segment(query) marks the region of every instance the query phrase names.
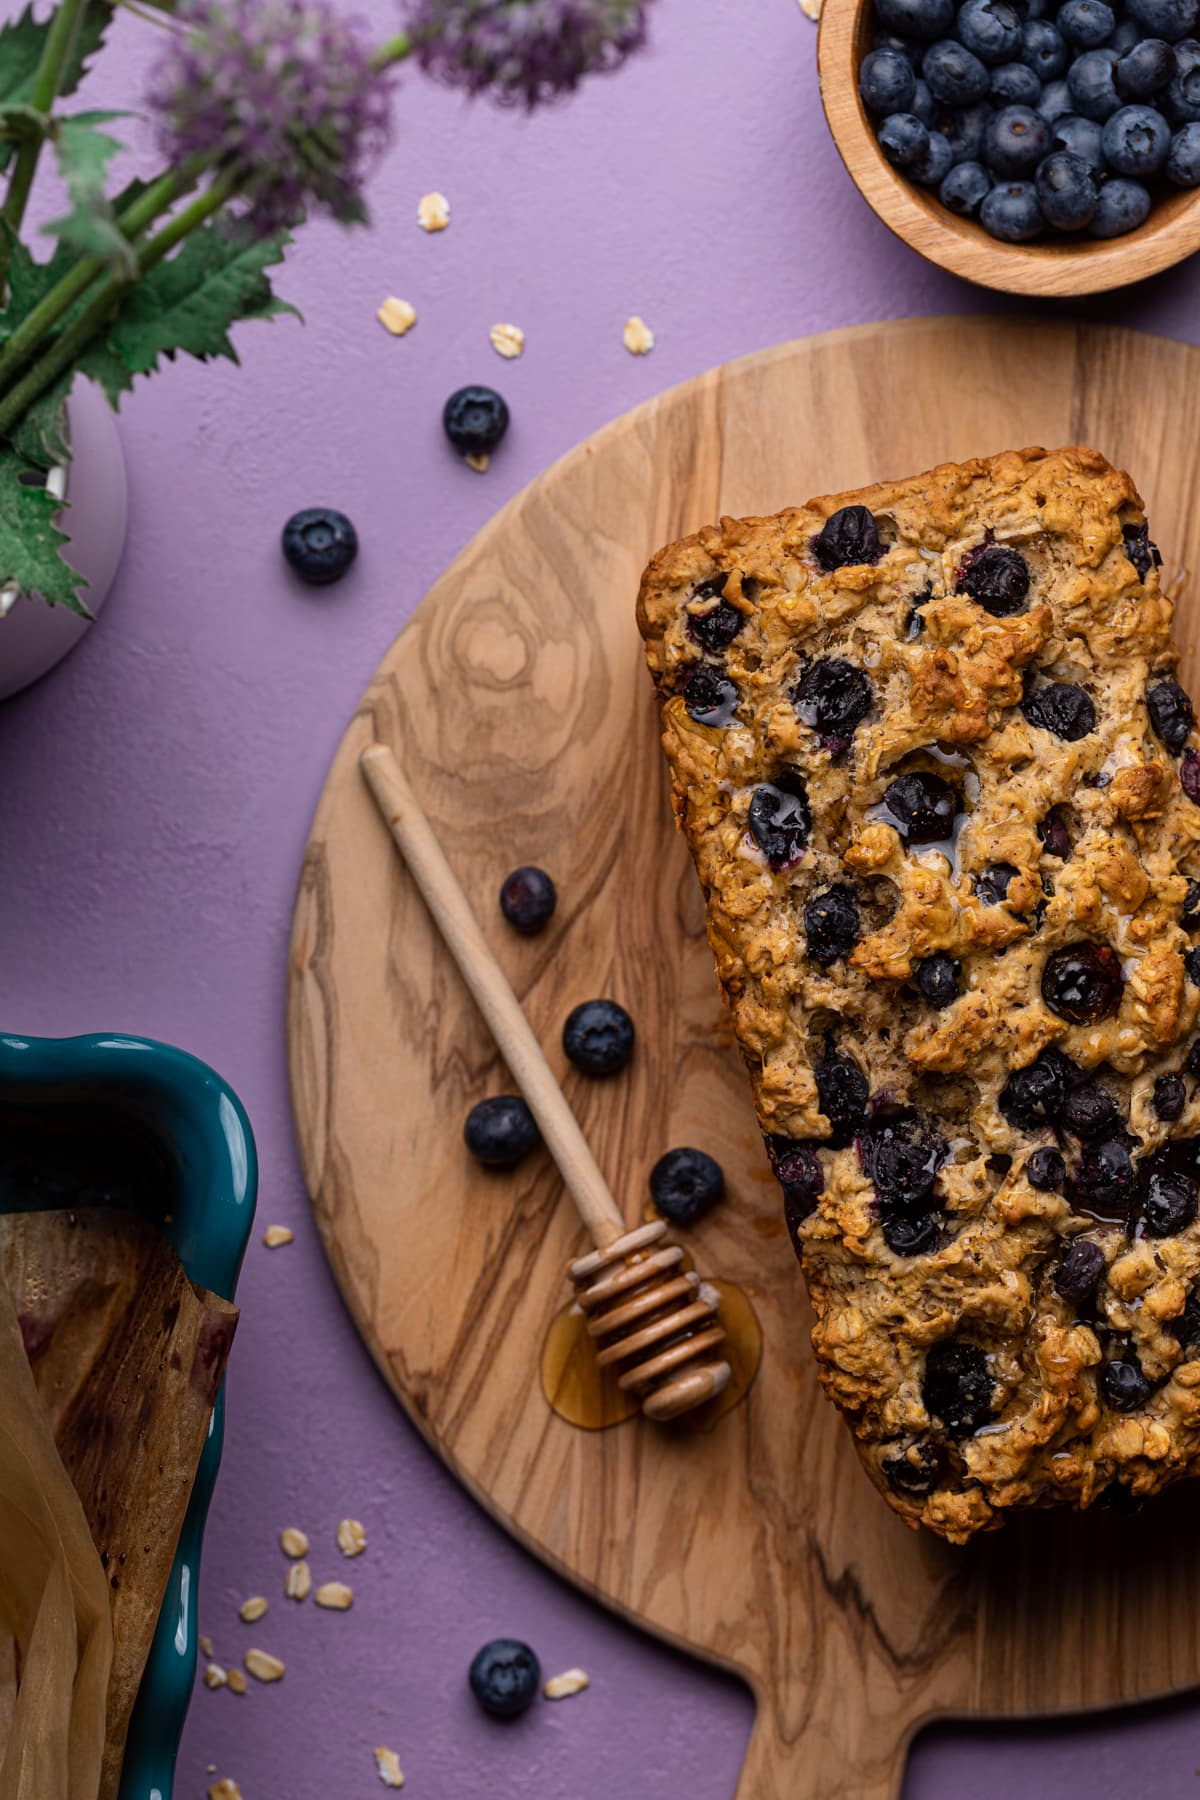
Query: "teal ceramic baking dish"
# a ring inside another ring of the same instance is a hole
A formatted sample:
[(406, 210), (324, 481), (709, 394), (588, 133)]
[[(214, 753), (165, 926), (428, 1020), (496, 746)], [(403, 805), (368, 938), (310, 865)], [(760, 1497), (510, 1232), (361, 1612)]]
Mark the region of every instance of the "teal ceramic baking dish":
[[(231, 1301), (252, 1225), (257, 1191), (257, 1158), (250, 1124), (236, 1095), (210, 1067), (177, 1049), (150, 1040), (114, 1035), (52, 1040), (0, 1035), (0, 1211), (31, 1206), (123, 1205), (159, 1221), (191, 1280)], [(204, 1524), (222, 1450), (224, 1389), (217, 1400), (129, 1733), (119, 1800), (171, 1800), (178, 1744), (195, 1676), (197, 1580)]]

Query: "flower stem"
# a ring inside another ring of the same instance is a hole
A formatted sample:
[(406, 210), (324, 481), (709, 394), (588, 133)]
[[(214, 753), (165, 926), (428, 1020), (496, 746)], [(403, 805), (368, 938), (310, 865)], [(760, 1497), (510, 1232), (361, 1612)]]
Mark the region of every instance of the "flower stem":
[[(29, 97), (29, 104), (44, 116), (49, 114), (56, 98), (66, 63), (74, 45), (87, 5), (87, 0), (62, 0), (51, 22)], [(12, 242), (20, 230), (42, 147), (43, 133), (25, 139), (19, 148), (1, 217), (13, 238), (6, 235), (0, 241), (0, 294), (4, 291)]]
[(27, 373), (0, 402), (0, 439), (8, 436), (34, 402), (67, 371), (108, 323), (128, 286), (164, 258), (175, 245), (220, 209), (237, 189), (239, 172), (232, 168), (217, 177), (209, 188), (170, 220), (160, 232), (140, 246), (136, 253), (137, 275), (130, 277), (115, 273), (102, 283), (80, 317), (59, 336)]
[(411, 52), (412, 44), (409, 34), (402, 32), (380, 45), (372, 54), (371, 65), (374, 70), (378, 71), (404, 59)]

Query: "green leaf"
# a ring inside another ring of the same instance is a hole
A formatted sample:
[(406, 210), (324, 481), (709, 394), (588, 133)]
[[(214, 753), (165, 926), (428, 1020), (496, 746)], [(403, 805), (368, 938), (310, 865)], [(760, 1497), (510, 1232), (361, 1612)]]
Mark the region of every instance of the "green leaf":
[(0, 581), (14, 580), (25, 595), (40, 594), (50, 605), (61, 604), (84, 617), (90, 616), (78, 594), (88, 583), (66, 563), (60, 551), (69, 538), (53, 522), (63, 504), (46, 491), (41, 473), (15, 450), (0, 445)]
[(131, 276), (136, 272), (136, 260), (132, 247), (117, 226), (113, 206), (104, 192), (105, 167), (122, 148), (119, 140), (97, 128), (102, 124), (127, 115), (113, 112), (86, 112), (56, 119), (53, 129), (56, 156), (71, 202), (71, 212), (42, 226), (42, 230), (82, 255), (98, 255), (110, 260)]
[[(34, 19), (31, 0), (22, 14), (0, 28), (0, 105), (27, 105), (31, 98), (35, 77), (49, 29), (52, 12), (41, 24)], [(100, 47), (114, 9), (109, 0), (91, 0), (80, 26), (73, 49), (65, 64), (59, 88), (60, 97), (74, 92), (83, 76), (88, 61)], [(12, 143), (0, 142), (0, 173), (5, 169), (13, 153)]]
[(181, 249), (146, 273), (128, 292), (106, 341), (133, 376), (154, 371), (161, 356), (182, 351), (201, 359), (222, 355), (237, 363), (237, 354), (227, 332), (238, 318), (264, 316), (273, 299), (264, 269), (281, 261), (289, 236), (284, 231), (257, 242), (206, 225), (184, 240)]
[(49, 117), (30, 105), (15, 103), (0, 106), (0, 137), (19, 140), (33, 136), (42, 137), (49, 128)]
[(9, 290), (6, 304), (0, 310), (0, 342), (4, 341), (47, 292), (73, 267), (77, 259), (73, 251), (61, 243), (47, 262), (36, 262), (27, 248), (1, 221), (0, 229), (8, 239), (10, 249)]
[(73, 378), (73, 372), (69, 371), (41, 395), (27, 410), (19, 423), (9, 435), (13, 448), (29, 462), (43, 471), (70, 460), (71, 452), (66, 434), (65, 403)]
[(121, 395), (132, 388), (133, 377), (121, 358), (102, 341), (96, 340), (76, 361), (75, 368), (80, 373), (96, 382), (102, 388), (113, 410), (118, 410)]

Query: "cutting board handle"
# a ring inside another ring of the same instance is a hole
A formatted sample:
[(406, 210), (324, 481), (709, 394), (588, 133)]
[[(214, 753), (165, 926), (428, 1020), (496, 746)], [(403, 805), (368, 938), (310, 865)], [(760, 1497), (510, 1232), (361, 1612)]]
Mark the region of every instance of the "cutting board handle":
[(795, 1723), (780, 1716), (768, 1691), (758, 1693), (755, 1720), (734, 1800), (900, 1800), (906, 1759), (907, 1726), (893, 1718), (874, 1718), (863, 1686), (854, 1682), (839, 1701), (831, 1695), (828, 1683), (819, 1683), (819, 1697), (833, 1708), (814, 1707)]

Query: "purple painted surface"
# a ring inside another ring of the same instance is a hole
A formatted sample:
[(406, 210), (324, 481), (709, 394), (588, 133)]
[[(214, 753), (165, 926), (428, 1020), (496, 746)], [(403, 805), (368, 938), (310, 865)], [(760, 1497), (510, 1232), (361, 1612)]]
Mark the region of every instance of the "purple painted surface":
[[(321, 225), (306, 231), (280, 286), (308, 318), (240, 332), (244, 367), (173, 367), (127, 401), (122, 428), (130, 474), (130, 546), (103, 623), (47, 682), (0, 709), (3, 1025), (34, 1034), (121, 1027), (174, 1040), (218, 1065), (246, 1099), (263, 1154), (261, 1221), (293, 1225), (294, 1246), (249, 1254), (229, 1396), (229, 1437), (207, 1542), (199, 1615), (222, 1660), (259, 1643), (288, 1663), (278, 1688), (196, 1694), (181, 1757), (177, 1800), (201, 1800), (210, 1761), (252, 1800), (320, 1800), (378, 1793), (371, 1749), (384, 1742), (399, 1751), (412, 1795), (458, 1800), (521, 1794), (544, 1800), (725, 1800), (733, 1791), (752, 1712), (743, 1689), (616, 1624), (514, 1547), (441, 1470), (392, 1403), (344, 1313), (311, 1226), (291, 1138), (282, 1031), (285, 950), (294, 886), (307, 827), (338, 735), (384, 648), (435, 576), (498, 506), (576, 440), (655, 391), (720, 361), (793, 336), (878, 317), (985, 308), (999, 303), (933, 270), (893, 241), (852, 189), (827, 138), (816, 95), (813, 28), (789, 0), (658, 0), (652, 53), (533, 122), (466, 105), (408, 75), (397, 142), (374, 188), (375, 231), (349, 236)], [(1200, 1701), (1074, 1728), (931, 1733), (912, 1754), (907, 1800), (1193, 1797), (1200, 1754)], [(594, 1679), (588, 1694), (500, 1729), (477, 1716), (464, 1690), (466, 1664), (481, 1639), (499, 1632), (528, 1636), (550, 1671), (581, 1662)], [(337, 589), (306, 591), (281, 566), (277, 528), (295, 507), (326, 501), (352, 513), (363, 537), (358, 566)], [(440, 438), (440, 404), (453, 386), (480, 378), (500, 385), (514, 408), (510, 438), (483, 480), (454, 460)], [(1195, 267), (1079, 310), (1196, 340), (1200, 270)], [(290, 1522), (310, 1532), (315, 1578), (347, 1577), (357, 1592), (348, 1616), (284, 1603), (277, 1530)], [(154, 29), (123, 15), (86, 104), (134, 104)], [(421, 322), (402, 342), (387, 337), (373, 313), (389, 292), (413, 300)], [(451, 229), (429, 238), (414, 225), (417, 197), (437, 186), (452, 200)], [(516, 320), (529, 335), (523, 360), (501, 363), (485, 336), (496, 320)], [(620, 346), (622, 320), (637, 310), (659, 334), (653, 355), (634, 361)], [(343, 1514), (366, 1521), (368, 1555), (346, 1566), (332, 1543)], [(260, 1625), (241, 1626), (236, 1603), (261, 1590), (273, 1603)], [(395, 17), (389, 0), (365, 9), (383, 36)]]

